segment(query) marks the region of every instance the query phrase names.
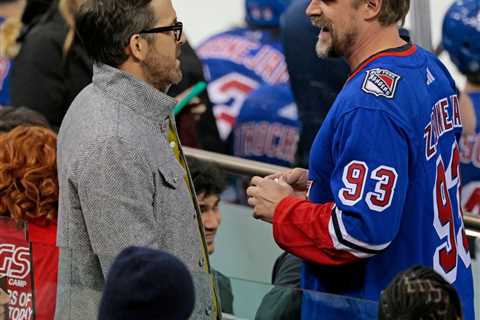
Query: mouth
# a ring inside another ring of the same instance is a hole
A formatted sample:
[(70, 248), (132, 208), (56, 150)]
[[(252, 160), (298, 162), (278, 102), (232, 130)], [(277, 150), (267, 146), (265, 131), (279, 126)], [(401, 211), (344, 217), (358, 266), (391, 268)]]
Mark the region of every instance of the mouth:
[(323, 42), (329, 42), (332, 37), (331, 29), (329, 26), (325, 26), (321, 28), (318, 36), (319, 40)]
[(214, 234), (206, 234), (205, 237), (207, 243), (210, 244), (214, 242), (215, 236)]

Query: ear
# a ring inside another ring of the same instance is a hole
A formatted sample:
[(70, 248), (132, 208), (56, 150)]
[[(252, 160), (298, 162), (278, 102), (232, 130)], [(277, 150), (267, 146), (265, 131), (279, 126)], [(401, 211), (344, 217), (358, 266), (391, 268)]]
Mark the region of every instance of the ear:
[(142, 38), (139, 34), (135, 34), (130, 37), (129, 43), (126, 49), (128, 55), (132, 57), (133, 59), (141, 61), (145, 60), (149, 47), (149, 45), (146, 39)]
[(366, 20), (371, 20), (377, 18), (380, 13), (381, 9), (383, 5), (383, 0), (365, 0), (364, 8), (365, 12), (365, 16), (364, 16)]

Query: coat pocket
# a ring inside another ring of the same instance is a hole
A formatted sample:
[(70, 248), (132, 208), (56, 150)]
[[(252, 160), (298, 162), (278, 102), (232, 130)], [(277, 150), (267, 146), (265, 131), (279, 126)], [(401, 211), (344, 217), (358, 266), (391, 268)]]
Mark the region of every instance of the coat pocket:
[(185, 173), (184, 169), (175, 161), (166, 162), (161, 165), (158, 169), (160, 176), (162, 179), (164, 184), (168, 187), (172, 189), (177, 189), (184, 179)]

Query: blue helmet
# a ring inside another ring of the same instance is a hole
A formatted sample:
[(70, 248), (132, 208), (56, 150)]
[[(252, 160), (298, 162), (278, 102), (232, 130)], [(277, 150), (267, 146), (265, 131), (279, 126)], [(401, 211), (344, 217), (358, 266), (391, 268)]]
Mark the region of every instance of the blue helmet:
[(280, 18), (283, 13), (287, 8), (291, 1), (292, 0), (245, 0), (246, 19), (247, 25), (255, 27), (279, 27), (280, 22)]
[(480, 73), (480, 0), (457, 0), (449, 9), (446, 14), (443, 22), (442, 35), (442, 42), (443, 46), (450, 56), (454, 63), (463, 74), (470, 75)]

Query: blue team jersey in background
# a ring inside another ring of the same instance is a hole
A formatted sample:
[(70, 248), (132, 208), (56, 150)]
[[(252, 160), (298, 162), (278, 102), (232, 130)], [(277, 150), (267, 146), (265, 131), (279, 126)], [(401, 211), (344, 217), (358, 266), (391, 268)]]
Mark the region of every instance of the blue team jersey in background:
[(476, 134), (462, 136), (460, 144), (462, 187), (462, 206), (466, 212), (474, 214), (480, 214), (480, 92), (476, 93), (470, 93), (469, 96), (471, 100), (475, 114), (476, 120)]
[[(453, 80), (439, 60), (430, 53), (416, 46), (407, 45), (374, 55), (360, 66), (350, 77), (331, 109), (312, 146), (309, 173), (313, 183), (309, 193), (310, 200), (316, 203), (335, 202), (336, 206), (330, 220), (329, 235), (336, 250), (345, 251), (359, 258), (358, 262), (349, 265), (325, 266), (306, 263), (302, 275), (302, 288), (378, 301), (381, 292), (398, 273), (416, 265), (431, 266), (457, 289), (464, 308), (465, 319), (474, 320), (473, 291), (471, 264), (459, 203), (460, 174), (458, 141), (462, 130), (457, 92)], [(319, 316), (321, 311), (307, 295), (304, 299), (302, 314), (306, 317)]]
[(267, 84), (272, 85), (288, 82), (289, 78), (279, 35), (265, 30), (255, 30), (244, 28), (239, 28), (213, 36), (208, 39), (197, 48), (197, 53), (205, 67), (205, 75), (208, 82), (208, 93), (213, 105), (213, 109), (220, 135), (223, 140), (228, 140), (236, 119), (245, 100), (251, 92), (261, 85)]
[(290, 87), (288, 83), (274, 85), (265, 85), (261, 86), (251, 93), (245, 101), (237, 118), (233, 130), (233, 154), (238, 157), (289, 167), (294, 163), (300, 134), (300, 123), (298, 117), (298, 111)]

